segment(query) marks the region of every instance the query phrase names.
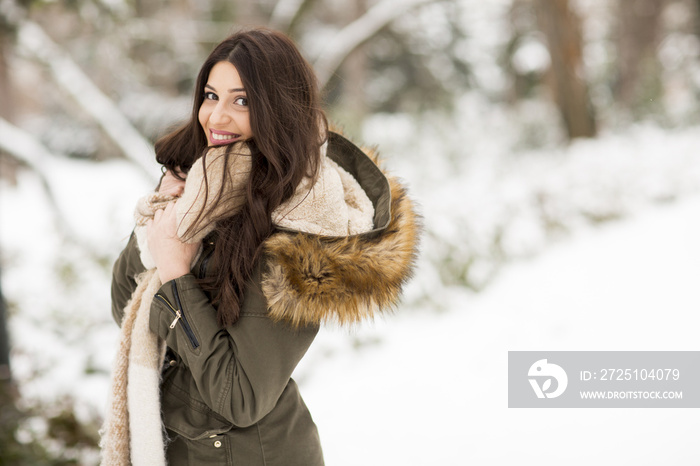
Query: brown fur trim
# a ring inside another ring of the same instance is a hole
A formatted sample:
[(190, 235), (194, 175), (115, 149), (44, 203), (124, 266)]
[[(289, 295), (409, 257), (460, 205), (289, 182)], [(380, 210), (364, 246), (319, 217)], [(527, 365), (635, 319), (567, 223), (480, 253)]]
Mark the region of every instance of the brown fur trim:
[(394, 308), (398, 302), (402, 287), (412, 275), (417, 257), (420, 232), (420, 222), (413, 203), (397, 179), (388, 176), (391, 190), (391, 220), (387, 228), (377, 233), (340, 238), (323, 237), (301, 233), (293, 234), (282, 232), (273, 235), (266, 241), (265, 249), (269, 259), (269, 268), (262, 281), (263, 292), (267, 299), (270, 315), (274, 320), (287, 322), (295, 327), (325, 323), (353, 324)]

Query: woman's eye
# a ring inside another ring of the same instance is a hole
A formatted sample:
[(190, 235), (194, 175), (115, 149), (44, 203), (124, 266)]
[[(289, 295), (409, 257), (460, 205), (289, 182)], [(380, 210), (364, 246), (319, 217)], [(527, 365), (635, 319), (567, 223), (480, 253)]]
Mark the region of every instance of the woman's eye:
[(234, 101), (235, 104), (237, 105), (244, 106), (248, 106), (248, 101), (246, 97), (237, 97)]
[(215, 93), (211, 92), (205, 92), (204, 94), (204, 98), (207, 100), (218, 100), (218, 96)]

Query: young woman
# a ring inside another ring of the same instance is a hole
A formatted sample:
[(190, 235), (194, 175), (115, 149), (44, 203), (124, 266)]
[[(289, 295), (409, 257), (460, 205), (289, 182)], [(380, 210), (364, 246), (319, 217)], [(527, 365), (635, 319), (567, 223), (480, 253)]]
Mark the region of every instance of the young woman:
[[(322, 322), (352, 324), (395, 306), (402, 286), (411, 275), (417, 251), (418, 231), (413, 206), (398, 182), (382, 174), (372, 157), (341, 136), (327, 130), (314, 74), (289, 37), (266, 29), (253, 29), (234, 34), (216, 47), (201, 68), (196, 84), (193, 111), (188, 122), (156, 143), (156, 158), (166, 169), (155, 197), (165, 201), (142, 223), (146, 235), (134, 234), (114, 265), (112, 290), (113, 314), (128, 342), (131, 332), (130, 308), (146, 306), (146, 330), (164, 344), (165, 350), (157, 356), (159, 400), (135, 402), (139, 389), (113, 399), (113, 406), (125, 407), (127, 421), (115, 415), (103, 435), (104, 464), (211, 464), (309, 466), (324, 464), (318, 433), (291, 374), (313, 340)], [(123, 341), (119, 351), (129, 364), (128, 386), (137, 386), (145, 376), (131, 367), (139, 365), (140, 346)], [(155, 296), (150, 292), (136, 293), (146, 269), (153, 270)], [(157, 436), (139, 432), (153, 411), (158, 417)], [(183, 229), (188, 214), (197, 218)], [(149, 249), (150, 259), (144, 258), (143, 249)]]

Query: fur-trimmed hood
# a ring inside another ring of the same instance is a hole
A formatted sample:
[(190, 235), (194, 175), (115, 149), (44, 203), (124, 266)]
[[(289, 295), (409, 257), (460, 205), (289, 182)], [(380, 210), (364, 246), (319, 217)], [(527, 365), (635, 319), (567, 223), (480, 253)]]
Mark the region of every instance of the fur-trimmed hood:
[(353, 324), (391, 309), (398, 303), (403, 286), (412, 275), (417, 257), (420, 232), (420, 222), (413, 203), (399, 180), (382, 172), (377, 163), (376, 154), (372, 151), (365, 152), (339, 134), (330, 132), (326, 156), (355, 179), (373, 205), (373, 228), (363, 233), (344, 236), (327, 236), (305, 232), (282, 226), (266, 241), (265, 250), (268, 257), (268, 266), (262, 280), (262, 290), (268, 302), (271, 318), (287, 322), (296, 327), (324, 323)]

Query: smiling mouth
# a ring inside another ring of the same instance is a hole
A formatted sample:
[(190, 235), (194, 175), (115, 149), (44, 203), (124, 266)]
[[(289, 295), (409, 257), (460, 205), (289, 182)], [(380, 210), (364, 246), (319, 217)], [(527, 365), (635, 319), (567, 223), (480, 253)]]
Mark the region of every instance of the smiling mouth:
[(214, 143), (221, 144), (231, 142), (239, 138), (240, 135), (232, 133), (225, 133), (215, 132), (214, 130), (210, 130), (211, 140)]

